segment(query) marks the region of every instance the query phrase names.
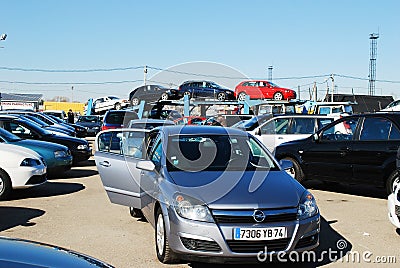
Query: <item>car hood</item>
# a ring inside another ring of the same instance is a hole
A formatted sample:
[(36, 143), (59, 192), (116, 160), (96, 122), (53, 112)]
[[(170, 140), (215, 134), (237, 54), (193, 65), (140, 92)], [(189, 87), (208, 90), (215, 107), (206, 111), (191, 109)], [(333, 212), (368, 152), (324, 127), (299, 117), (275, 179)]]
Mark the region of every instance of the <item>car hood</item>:
[(37, 150), (48, 150), (55, 151), (62, 150), (67, 151), (68, 149), (67, 147), (62, 145), (50, 142), (41, 141), (35, 140), (30, 140), (26, 139), (28, 140), (21, 140), (16, 142), (12, 142), (12, 144), (18, 145), (26, 147)]
[(9, 153), (20, 156), (21, 157), (31, 157), (35, 159), (39, 159), (41, 158), (39, 154), (36, 152), (28, 148), (12, 144), (8, 144), (0, 143), (0, 150), (8, 151)]
[[(206, 204), (212, 209), (231, 209), (282, 208), (297, 207), (300, 199), (306, 189), (284, 171), (259, 171), (255, 172), (251, 171), (244, 172), (236, 171), (214, 172), (213, 170), (193, 173), (189, 172), (173, 172), (169, 173), (173, 181), (178, 187), (178, 191), (200, 200)], [(201, 183), (197, 182), (201, 180)]]
[(77, 123), (76, 124), (76, 125), (86, 127), (97, 127), (95, 126), (99, 127), (102, 125), (98, 123), (86, 122), (79, 122)]
[(70, 144), (72, 143), (79, 144), (86, 144), (88, 143), (86, 140), (69, 136), (64, 136), (52, 134), (53, 135), (44, 136), (47, 141), (56, 142), (54, 143), (59, 143), (66, 142)]

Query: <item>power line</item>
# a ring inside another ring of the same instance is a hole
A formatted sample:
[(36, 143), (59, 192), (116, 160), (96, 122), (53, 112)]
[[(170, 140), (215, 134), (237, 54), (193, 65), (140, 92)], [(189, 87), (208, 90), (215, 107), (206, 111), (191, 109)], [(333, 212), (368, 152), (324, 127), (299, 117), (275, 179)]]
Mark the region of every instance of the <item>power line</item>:
[(0, 70), (14, 71), (33, 72), (40, 72), (61, 73), (75, 73), (96, 72), (106, 72), (121, 71), (132, 70), (141, 69), (145, 66), (136, 66), (132, 67), (122, 67), (114, 68), (94, 69), (31, 69), (27, 68), (11, 67), (0, 67)]
[(16, 84), (35, 85), (69, 85), (73, 84), (82, 85), (97, 85), (116, 84), (131, 83), (142, 82), (142, 80), (135, 80), (115, 81), (95, 82), (36, 82), (16, 81), (10, 81), (0, 80), (0, 83)]

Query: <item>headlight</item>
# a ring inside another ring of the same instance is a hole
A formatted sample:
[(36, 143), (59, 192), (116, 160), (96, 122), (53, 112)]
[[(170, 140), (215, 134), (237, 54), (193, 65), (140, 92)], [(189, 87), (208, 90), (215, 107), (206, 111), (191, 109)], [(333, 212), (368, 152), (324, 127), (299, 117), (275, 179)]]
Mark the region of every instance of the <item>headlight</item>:
[(60, 158), (65, 157), (68, 155), (66, 151), (55, 151), (54, 153), (54, 157), (56, 158)]
[(97, 126), (95, 127), (93, 127), (93, 129), (98, 130), (101, 128)]
[(175, 210), (180, 217), (188, 219), (197, 221), (210, 222), (214, 222), (214, 221), (208, 208), (208, 207), (198, 200), (181, 194), (177, 194), (176, 196), (175, 194), (174, 206)]
[(310, 192), (306, 191), (305, 191), (300, 200), (300, 202), (298, 206), (298, 212), (297, 212), (299, 220), (302, 220), (313, 216), (317, 214), (318, 212), (318, 208), (316, 204), (316, 202), (313, 196)]
[(39, 160), (30, 158), (26, 158), (21, 162), (20, 166), (31, 167), (37, 166), (41, 164)]
[(82, 145), (78, 145), (77, 148), (79, 150), (84, 150), (88, 148), (88, 145), (84, 144), (80, 144)]

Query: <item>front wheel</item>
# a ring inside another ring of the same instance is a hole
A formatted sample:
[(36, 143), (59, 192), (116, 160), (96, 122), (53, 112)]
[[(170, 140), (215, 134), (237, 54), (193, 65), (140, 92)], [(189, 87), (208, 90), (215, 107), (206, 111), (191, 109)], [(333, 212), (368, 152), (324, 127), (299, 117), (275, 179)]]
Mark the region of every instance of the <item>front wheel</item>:
[(156, 253), (157, 255), (158, 260), (163, 263), (172, 263), (176, 261), (177, 259), (175, 255), (170, 248), (168, 239), (165, 227), (165, 223), (161, 208), (158, 208), (156, 215), (155, 234)]
[(221, 92), (217, 94), (217, 98), (219, 101), (223, 101), (227, 98), (226, 97), (225, 93)]
[(120, 103), (116, 103), (115, 106), (115, 110), (120, 110), (122, 106), (121, 105)]
[(10, 178), (6, 172), (2, 170), (0, 170), (0, 200), (6, 200), (8, 197), (12, 189), (12, 186)]
[(281, 92), (277, 92), (273, 95), (273, 99), (276, 100), (283, 100), (283, 94)]
[(285, 160), (291, 161), (293, 165), (293, 169), (292, 167), (288, 172), (289, 176), (290, 175), (299, 182), (305, 181), (304, 180), (305, 176), (303, 171), (300, 165), (297, 160), (294, 159), (290, 157), (282, 158)]
[(164, 100), (168, 100), (168, 94), (166, 93), (162, 93), (161, 98), (161, 100), (166, 101)]
[(387, 194), (390, 194), (394, 192), (395, 186), (396, 184), (400, 182), (400, 179), (399, 174), (397, 170), (396, 170), (391, 173), (386, 182), (386, 188)]

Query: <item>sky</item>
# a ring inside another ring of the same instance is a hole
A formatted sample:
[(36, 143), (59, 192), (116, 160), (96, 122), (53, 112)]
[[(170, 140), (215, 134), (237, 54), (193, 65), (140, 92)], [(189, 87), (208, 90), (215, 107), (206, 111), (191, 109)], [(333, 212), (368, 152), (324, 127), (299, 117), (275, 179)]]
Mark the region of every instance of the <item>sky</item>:
[[(300, 85), (301, 99), (309, 98), (309, 90), (316, 81), (319, 98), (335, 85), (338, 93), (368, 94), (368, 80), (370, 57), (370, 34), (378, 32), (375, 95), (390, 95), (400, 99), (400, 15), (400, 1), (354, 1), (348, 0), (322, 1), (272, 0), (248, 1), (209, 0), (195, 1), (149, 1), (56, 0), (0, 0), (0, 33), (6, 33), (8, 38), (0, 43), (0, 92), (11, 93), (43, 93), (46, 100), (59, 96), (65, 96), (74, 101), (84, 102), (89, 98), (114, 95), (126, 98), (131, 90), (143, 84), (144, 76), (143, 66), (148, 66), (146, 78), (147, 83), (160, 83), (174, 87), (188, 79), (199, 79), (212, 80), (231, 88), (246, 78), (269, 78), (268, 66), (272, 66), (272, 81), (278, 85), (298, 90)], [(178, 75), (175, 71), (190, 73), (193, 75)], [(328, 77), (334, 73), (334, 85)]]

